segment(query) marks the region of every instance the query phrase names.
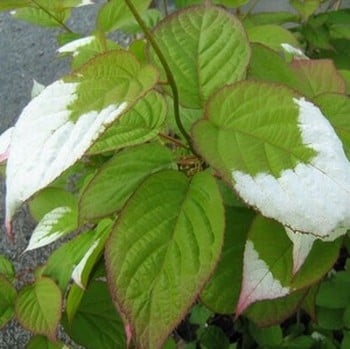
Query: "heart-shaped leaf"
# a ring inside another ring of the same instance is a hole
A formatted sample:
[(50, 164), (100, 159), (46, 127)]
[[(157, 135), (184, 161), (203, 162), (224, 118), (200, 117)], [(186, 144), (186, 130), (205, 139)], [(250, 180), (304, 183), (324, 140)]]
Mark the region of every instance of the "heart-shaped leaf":
[(167, 337), (185, 315), (210, 276), (219, 258), (223, 242), (224, 228), (224, 211), (218, 187), (214, 178), (207, 172), (198, 173), (190, 181), (182, 172), (168, 170), (156, 173), (146, 179), (131, 198), (122, 211), (106, 247), (106, 259), (109, 281), (113, 296), (126, 321), (125, 327), (130, 328), (136, 342), (136, 346), (146, 348), (160, 348)]
[(26, 286), (20, 290), (17, 297), (15, 307), (17, 319), (23, 327), (36, 334), (46, 335), (50, 340), (55, 340), (56, 336), (56, 330), (61, 317), (62, 301), (62, 296), (59, 288), (51, 278), (44, 277), (36, 280), (33, 284)]
[(91, 219), (101, 217), (115, 213), (121, 209), (129, 197), (143, 180), (151, 174), (160, 170), (174, 168), (173, 155), (169, 149), (157, 143), (149, 143), (126, 149), (118, 153), (100, 169), (85, 188), (81, 196), (79, 205), (81, 219)]
[(112, 51), (96, 57), (77, 71), (45, 88), (42, 93), (32, 100), (23, 111), (16, 123), (12, 138), (7, 166), (6, 222), (9, 225), (17, 207), (39, 190), (45, 187), (83, 156), (88, 149), (107, 127), (129, 108), (139, 98), (156, 83), (158, 73), (150, 66), (140, 64), (132, 54), (121, 51)]
[(196, 123), (192, 130), (196, 149), (224, 178), (248, 204), (258, 209), (264, 216), (273, 218), (295, 231), (310, 233), (324, 239), (331, 239), (345, 233), (350, 224), (350, 165), (344, 153), (342, 145), (333, 128), (317, 107), (299, 96), (292, 90), (278, 85), (256, 82), (242, 82), (222, 89), (211, 98), (206, 107), (205, 118)]
[(16, 290), (12, 284), (2, 275), (0, 275), (0, 329), (3, 327), (13, 318), (14, 314), (14, 305), (16, 297)]
[[(177, 12), (164, 20), (155, 28), (153, 34), (168, 63), (173, 74), (179, 91), (180, 103), (184, 106), (190, 108), (201, 108), (210, 95), (218, 88), (225, 84), (237, 81), (244, 77), (250, 55), (250, 49), (246, 35), (242, 26), (235, 16), (222, 9), (212, 6), (193, 6)], [(150, 55), (153, 61), (164, 71), (157, 58), (149, 46)]]

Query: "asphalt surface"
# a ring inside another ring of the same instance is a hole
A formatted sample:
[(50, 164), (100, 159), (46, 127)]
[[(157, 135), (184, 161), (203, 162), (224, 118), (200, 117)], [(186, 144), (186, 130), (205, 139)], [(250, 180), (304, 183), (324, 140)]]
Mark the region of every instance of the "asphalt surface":
[[(12, 19), (9, 13), (0, 13), (0, 134), (14, 124), (23, 108), (30, 100), (31, 91), (34, 79), (44, 85), (48, 85), (69, 71), (69, 62), (65, 59), (57, 59), (56, 51), (58, 47), (56, 40), (57, 30), (42, 28)], [(14, 230), (16, 237), (16, 244), (9, 243), (2, 225), (0, 235), (0, 254), (5, 254), (14, 262), (17, 271), (23, 275), (23, 280), (30, 280), (31, 270), (36, 266), (44, 263), (52, 247), (37, 250), (22, 254), (27, 244), (34, 227), (34, 224), (24, 207), (17, 216), (14, 223)], [(19, 327), (15, 321), (11, 321), (5, 328), (0, 331), (0, 349), (23, 349), (30, 338), (30, 333)], [(78, 32), (88, 34), (94, 27), (96, 9), (103, 0), (96, 0), (97, 5), (82, 7), (76, 11), (69, 22), (69, 26)], [(273, 2), (273, 11), (278, 11), (288, 9), (287, 1), (266, 0), (257, 6), (258, 11), (264, 10), (264, 6), (271, 6)], [(4, 222), (4, 181), (0, 180), (0, 222)], [(71, 348), (80, 348), (71, 343)]]
[[(15, 123), (23, 108), (30, 100), (33, 78), (42, 84), (48, 85), (69, 71), (69, 63), (67, 59), (57, 58), (56, 51), (58, 47), (56, 40), (57, 30), (38, 27), (11, 18), (10, 13), (0, 13), (0, 134)], [(0, 241), (0, 254), (5, 254), (14, 262), (17, 272), (21, 273), (23, 281), (30, 280), (31, 270), (40, 264), (44, 263), (52, 248), (43, 248), (23, 254), (22, 253), (26, 246), (35, 225), (24, 207), (16, 217), (14, 224), (14, 230), (16, 238), (16, 244), (10, 243), (7, 239), (3, 225), (4, 217), (4, 183), (3, 178), (0, 182), (0, 220), (1, 224)], [(23, 349), (30, 338), (30, 333), (22, 329), (15, 321), (11, 321), (7, 326), (0, 331), (0, 349)], [(88, 34), (94, 27), (97, 5), (78, 8), (69, 22), (70, 27), (81, 33)], [(71, 348), (79, 348), (79, 347), (71, 343)], [(103, 1), (95, 1), (96, 4)]]

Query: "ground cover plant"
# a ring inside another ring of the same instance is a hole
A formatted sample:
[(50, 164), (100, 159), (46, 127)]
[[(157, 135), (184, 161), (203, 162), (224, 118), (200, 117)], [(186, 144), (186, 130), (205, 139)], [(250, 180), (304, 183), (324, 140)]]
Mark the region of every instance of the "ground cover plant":
[[(58, 326), (63, 325), (70, 338), (86, 348), (349, 348), (350, 298), (347, 291), (350, 282), (348, 262), (350, 215), (350, 140), (349, 59), (350, 11), (341, 7), (342, 1), (290, 0), (296, 12), (254, 13), (255, 1), (236, 0), (153, 2), (149, 0), (113, 0), (105, 2), (98, 11), (95, 30), (87, 38), (73, 32), (66, 23), (73, 8), (91, 4), (89, 0), (1, 0), (0, 11), (11, 10), (14, 17), (34, 24), (63, 29), (58, 36), (59, 55), (71, 55), (72, 72), (46, 87), (35, 85), (32, 102), (26, 106), (14, 127), (0, 137), (1, 156), (6, 176), (6, 228), (9, 238), (15, 240), (12, 222), (19, 207), (26, 202), (37, 224), (25, 251), (42, 247), (62, 238), (62, 244), (33, 273), (34, 281), (16, 290), (18, 276), (6, 255), (0, 257), (0, 327), (15, 317), (22, 326), (34, 334), (27, 348), (68, 348), (56, 338)], [(108, 36), (117, 29), (128, 33), (132, 39), (129, 47), (121, 47)]]

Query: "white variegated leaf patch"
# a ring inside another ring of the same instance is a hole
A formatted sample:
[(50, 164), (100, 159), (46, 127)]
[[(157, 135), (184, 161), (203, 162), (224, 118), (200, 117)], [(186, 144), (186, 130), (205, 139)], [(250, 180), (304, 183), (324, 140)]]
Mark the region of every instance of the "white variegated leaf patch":
[(273, 274), (269, 265), (265, 261), (260, 258), (259, 253), (254, 249), (254, 244), (251, 240), (247, 240), (245, 247), (243, 270), (243, 277), (240, 296), (236, 308), (236, 316), (238, 316), (250, 305), (255, 302), (260, 300), (273, 299), (285, 296), (289, 294), (291, 290), (288, 286), (283, 286), (280, 280), (277, 279)]
[(77, 228), (78, 222), (78, 218), (77, 211), (70, 207), (57, 207), (51, 211), (46, 214), (39, 223), (32, 234), (28, 245), (24, 252), (48, 245), (63, 236)]
[(127, 106), (125, 102), (120, 104), (110, 105), (99, 111), (92, 111), (80, 116), (75, 123), (70, 118), (71, 112), (68, 107), (76, 99), (77, 83), (69, 83), (59, 80), (46, 88), (24, 109), (14, 129), (11, 142), (6, 175), (7, 179), (6, 212), (6, 222), (10, 221), (17, 207), (39, 190), (45, 187), (83, 156), (85, 152), (110, 123), (123, 113)]
[(262, 172), (254, 176), (235, 170), (232, 173), (235, 189), (249, 204), (258, 208), (263, 215), (273, 218), (295, 231), (310, 233), (324, 240), (333, 239), (346, 232), (347, 227), (350, 227), (350, 166), (343, 149), (342, 144), (331, 125), (316, 106), (302, 98), (294, 100), (299, 109), (298, 124), (301, 134), (303, 144), (314, 150), (316, 154), (309, 163), (300, 163), (294, 168), (284, 170), (277, 178), (271, 174)]
[(149, 90), (154, 86), (158, 78), (158, 73), (152, 66), (140, 64), (132, 54), (122, 50), (115, 50), (98, 56), (70, 75), (48, 86), (25, 107), (14, 128), (11, 140), (6, 172), (6, 225), (9, 233), (11, 229), (11, 220), (17, 208), (34, 194), (49, 184), (82, 157), (97, 139), (108, 127)]

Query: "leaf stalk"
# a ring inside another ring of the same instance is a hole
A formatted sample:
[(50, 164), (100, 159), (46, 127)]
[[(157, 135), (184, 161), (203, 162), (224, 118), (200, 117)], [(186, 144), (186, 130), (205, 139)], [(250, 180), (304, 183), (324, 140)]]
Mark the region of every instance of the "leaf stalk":
[(191, 146), (191, 139), (189, 135), (186, 131), (181, 121), (180, 115), (179, 104), (179, 98), (178, 89), (174, 77), (166, 60), (161, 50), (156, 41), (148, 29), (145, 23), (130, 0), (125, 0), (125, 2), (128, 7), (136, 20), (142, 29), (146, 37), (149, 41), (156, 54), (160, 61), (163, 67), (168, 81), (172, 91), (173, 97), (173, 102), (175, 119), (177, 126), (189, 145)]

